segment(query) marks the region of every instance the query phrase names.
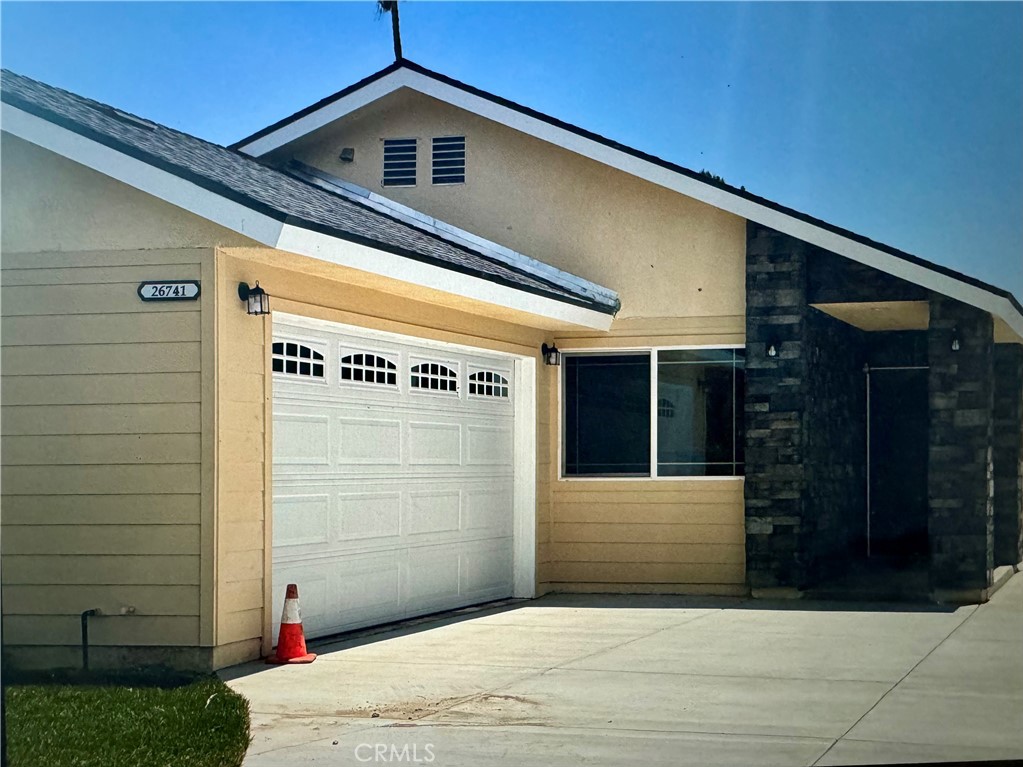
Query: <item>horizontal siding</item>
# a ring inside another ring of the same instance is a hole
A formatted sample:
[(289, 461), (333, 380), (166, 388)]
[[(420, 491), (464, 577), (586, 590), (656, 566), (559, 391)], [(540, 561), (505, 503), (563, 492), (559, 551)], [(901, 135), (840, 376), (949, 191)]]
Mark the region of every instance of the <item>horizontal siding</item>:
[[(137, 615), (96, 616), (89, 621), (89, 645), (169, 646), (180, 645), (196, 645), (198, 636), (198, 618), (193, 616), (151, 616)], [(80, 618), (76, 616), (6, 615), (4, 623), (4, 643), (10, 645), (78, 645), (81, 640)]]
[(147, 555), (4, 555), (2, 564), (3, 584), (83, 584), (120, 586), (128, 584), (141, 585), (199, 585), (199, 556)]
[[(0, 289), (4, 315), (13, 317), (51, 315), (57, 316), (78, 315), (132, 315), (139, 312), (141, 302), (137, 294), (137, 283), (112, 284), (79, 286), (75, 284), (34, 286), (5, 286)], [(160, 302), (160, 312), (196, 312), (198, 307), (194, 301), (181, 302)]]
[(4, 466), (0, 474), (5, 496), (22, 495), (67, 495), (90, 494), (192, 494), (198, 486), (200, 468), (198, 464), (160, 464), (154, 465), (27, 466)]
[[(626, 584), (662, 592), (731, 593), (745, 582), (745, 536), (742, 480), (618, 481), (567, 481), (556, 481), (552, 486), (552, 515), (549, 575), (553, 589), (572, 590), (574, 585), (605, 586), (610, 590), (626, 590)], [(707, 588), (716, 585), (723, 587), (717, 591)]]
[(2, 278), (3, 321), (0, 325), (3, 435), (0, 444), (3, 502), (2, 569), (5, 644), (78, 645), (81, 611), (96, 608), (102, 613), (90, 622), (90, 642), (97, 645), (199, 645), (201, 520), (201, 300), (192, 302), (145, 303), (137, 297), (138, 283), (145, 280), (200, 279), (200, 260), (212, 251), (183, 251), (5, 254)]
[(198, 433), (200, 426), (200, 410), (198, 402), (167, 404), (79, 405), (53, 406), (10, 406), (3, 409), (3, 426), (5, 434), (20, 435), (129, 434)]
[(1, 395), (3, 406), (34, 405), (153, 404), (195, 403), (200, 402), (200, 374), (196, 373), (78, 374), (54, 376), (17, 376), (5, 377)]
[(200, 524), (200, 498), (199, 494), (185, 495), (142, 495), (134, 494), (112, 495), (97, 494), (70, 496), (12, 496), (3, 498), (3, 517), (4, 535), (11, 525), (167, 525)]
[(688, 584), (742, 584), (745, 579), (744, 567), (740, 565), (692, 563), (655, 563), (639, 562), (619, 563), (597, 562), (565, 562), (555, 561), (550, 566), (551, 580), (557, 582), (600, 583), (655, 583), (683, 585)]
[(118, 615), (123, 608), (144, 606), (147, 615), (177, 615), (194, 616), (198, 614), (199, 596), (199, 587), (194, 585), (171, 586), (136, 585), (100, 586), (94, 585), (17, 585), (5, 586), (3, 590), (3, 602), (6, 612), (23, 615), (80, 615), (85, 609), (99, 609), (103, 614)]
[(112, 374), (127, 373), (167, 373), (198, 372), (200, 368), (199, 358), (200, 346), (198, 342), (147, 342), (107, 344), (47, 346), (4, 346), (0, 359), (5, 377), (94, 373)]
[(87, 435), (9, 436), (0, 437), (0, 462), (4, 465), (39, 465), (48, 463), (52, 465), (125, 464), (196, 464), (200, 462), (200, 434), (138, 434), (134, 435)]
[(79, 555), (94, 554), (126, 555), (133, 554), (146, 555), (150, 554), (191, 555), (197, 551), (199, 543), (199, 525), (162, 525), (158, 527), (141, 524), (110, 526), (55, 525), (19, 525), (5, 528), (2, 540), (2, 555), (61, 554)]
[(67, 316), (59, 315), (10, 317), (5, 320), (0, 331), (3, 346), (35, 345), (40, 346), (115, 344), (146, 342), (180, 342), (197, 338), (199, 334), (199, 311), (168, 312), (153, 310), (121, 315), (115, 323), (107, 315)]

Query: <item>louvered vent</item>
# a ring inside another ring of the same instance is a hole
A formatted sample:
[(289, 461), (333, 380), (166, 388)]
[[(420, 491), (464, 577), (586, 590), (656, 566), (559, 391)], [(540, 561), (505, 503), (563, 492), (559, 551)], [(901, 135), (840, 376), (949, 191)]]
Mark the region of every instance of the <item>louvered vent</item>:
[(407, 139), (384, 139), (384, 151), (383, 186), (415, 186), (416, 180), (417, 140), (413, 138)]
[(460, 184), (465, 183), (465, 136), (455, 136), (453, 137), (438, 137), (433, 139), (432, 150), (432, 181), (434, 185), (449, 184)]

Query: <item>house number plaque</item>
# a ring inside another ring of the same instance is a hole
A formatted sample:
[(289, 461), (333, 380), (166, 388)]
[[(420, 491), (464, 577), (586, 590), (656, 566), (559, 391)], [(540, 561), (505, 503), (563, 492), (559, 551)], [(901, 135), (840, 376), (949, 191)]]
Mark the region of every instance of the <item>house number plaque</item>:
[(169, 301), (196, 300), (200, 294), (200, 285), (198, 281), (192, 280), (170, 280), (166, 281), (147, 281), (140, 284), (137, 291), (140, 298), (144, 301)]

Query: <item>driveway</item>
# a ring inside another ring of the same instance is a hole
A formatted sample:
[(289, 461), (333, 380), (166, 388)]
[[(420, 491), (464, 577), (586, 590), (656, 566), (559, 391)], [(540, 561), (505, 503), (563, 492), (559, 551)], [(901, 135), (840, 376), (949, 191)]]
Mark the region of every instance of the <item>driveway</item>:
[(430, 621), (392, 631), (311, 647), (321, 655), (313, 665), (276, 668), (252, 663), (225, 671), (221, 676), (251, 701), (253, 738), (246, 767), (303, 764), (344, 765), (399, 763), (467, 766), (507, 764), (517, 767), (588, 764), (697, 765), (810, 765), (1023, 758), (1023, 577), (1015, 576), (986, 605), (957, 608), (817, 602), (775, 602), (675, 597), (557, 596)]

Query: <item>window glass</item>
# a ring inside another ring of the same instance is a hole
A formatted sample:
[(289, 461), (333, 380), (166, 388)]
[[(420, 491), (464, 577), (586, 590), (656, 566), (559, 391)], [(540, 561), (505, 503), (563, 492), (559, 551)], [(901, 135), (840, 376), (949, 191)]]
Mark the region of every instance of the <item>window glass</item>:
[(744, 354), (742, 350), (670, 350), (659, 353), (657, 370), (658, 421), (657, 444), (658, 476), (730, 476), (742, 474), (742, 410), (744, 379)]
[(650, 475), (650, 357), (646, 354), (564, 356), (563, 360), (565, 396), (564, 471), (566, 476), (597, 475)]

